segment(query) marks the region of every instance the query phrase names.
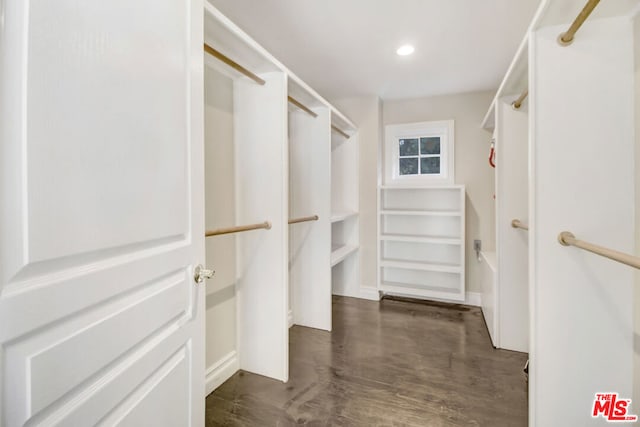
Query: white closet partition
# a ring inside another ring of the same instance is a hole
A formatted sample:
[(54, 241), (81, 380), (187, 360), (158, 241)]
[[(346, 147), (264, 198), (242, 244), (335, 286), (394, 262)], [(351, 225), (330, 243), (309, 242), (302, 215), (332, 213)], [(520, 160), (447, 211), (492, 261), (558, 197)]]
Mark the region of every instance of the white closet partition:
[[(634, 43), (635, 71), (635, 145), (636, 149), (635, 158), (635, 164), (636, 190), (635, 194), (636, 206), (640, 203), (640, 42)], [(634, 312), (635, 310), (635, 336), (640, 336), (640, 271), (636, 271), (636, 276)], [(640, 351), (636, 351), (634, 357), (634, 393), (633, 398), (634, 402), (640, 402)], [(640, 209), (636, 209), (635, 215), (636, 217), (635, 229), (636, 243), (636, 255), (640, 257)], [(640, 8), (634, 18), (634, 40), (640, 40)]]
[(502, 98), (497, 101), (496, 125), (496, 228), (497, 272), (498, 276), (496, 294), (496, 328), (494, 345), (499, 348), (527, 352), (529, 339), (528, 256), (528, 231), (511, 227), (512, 219), (518, 219), (528, 225), (528, 102), (524, 102), (519, 109), (512, 108), (512, 103), (520, 94)]
[(246, 79), (237, 79), (234, 84), (234, 126), (236, 186), (236, 224), (249, 224), (270, 221), (273, 228), (238, 234), (238, 280), (237, 284), (238, 306), (238, 341), (241, 369), (284, 381), (288, 381), (288, 264), (288, 157), (287, 134), (287, 76), (280, 71), (260, 75), (267, 83), (262, 86)]
[[(205, 228), (211, 230), (235, 225), (235, 178), (234, 145), (233, 80), (207, 66), (204, 73), (205, 101), (205, 162)], [(236, 344), (237, 331), (236, 268), (236, 234), (228, 234), (205, 239), (206, 261), (205, 265), (216, 270), (216, 274), (206, 284), (206, 360), (207, 372), (206, 379), (207, 395), (239, 369)]]
[(331, 160), (330, 130), (331, 114), (328, 108), (315, 108), (316, 118), (295, 107), (289, 115), (289, 149), (290, 163), (289, 192), (289, 218), (296, 218), (317, 215), (319, 220), (289, 225), (289, 276), (292, 298), (293, 324), (331, 331), (331, 277), (330, 262), (331, 240), (331, 212), (330, 208), (331, 188), (330, 164)]
[(557, 240), (558, 232), (569, 230), (579, 238), (628, 253), (634, 253), (634, 235), (633, 44), (631, 20), (627, 17), (602, 19), (590, 19), (580, 30), (573, 44), (564, 48), (557, 43), (558, 36), (568, 25), (542, 28), (531, 35), (530, 81), (531, 85), (531, 210), (530, 277), (532, 305), (532, 322), (530, 386), (530, 426), (586, 425), (590, 422), (595, 392), (616, 392), (625, 398), (631, 398), (633, 371), (633, 269), (629, 267), (575, 248), (561, 246)]
[[(496, 150), (495, 185), (495, 227), (496, 237), (495, 252), (482, 252), (483, 267), (481, 307), (490, 336), (495, 347), (524, 352), (528, 351), (529, 331), (528, 231), (511, 227), (512, 220), (517, 219), (528, 225), (528, 193), (529, 181), (528, 168), (529, 112), (530, 98), (528, 94), (529, 82), (529, 37), (527, 33), (521, 42), (502, 82), (482, 123), (484, 128), (492, 131)], [(554, 11), (558, 4), (550, 5), (548, 1), (543, 1), (532, 23), (531, 29), (545, 18), (548, 6)], [(521, 102), (517, 109), (512, 105), (517, 100)]]

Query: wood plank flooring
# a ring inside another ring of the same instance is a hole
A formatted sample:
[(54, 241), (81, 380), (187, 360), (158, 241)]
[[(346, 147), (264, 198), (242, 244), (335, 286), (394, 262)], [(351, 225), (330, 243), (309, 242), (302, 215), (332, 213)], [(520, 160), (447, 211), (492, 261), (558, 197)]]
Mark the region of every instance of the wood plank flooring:
[(416, 303), (386, 299), (376, 302), (334, 296), (333, 305), (333, 333), (296, 326), (290, 328), (290, 380), (286, 384), (260, 376), (239, 371), (206, 399), (206, 426), (469, 426), (514, 427), (527, 425), (527, 392), (526, 379), (522, 371), (527, 354), (493, 349), (479, 308), (466, 306), (431, 303)]

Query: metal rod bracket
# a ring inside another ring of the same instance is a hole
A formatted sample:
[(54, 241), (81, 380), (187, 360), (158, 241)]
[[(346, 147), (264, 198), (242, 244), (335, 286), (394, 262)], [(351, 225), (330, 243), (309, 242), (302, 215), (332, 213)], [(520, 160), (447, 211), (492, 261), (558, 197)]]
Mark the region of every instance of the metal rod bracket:
[(575, 235), (570, 232), (566, 231), (562, 231), (558, 236), (558, 240), (561, 245), (566, 246), (570, 246), (570, 243), (568, 243), (568, 239), (575, 239)]
[(529, 93), (528, 89), (526, 89), (511, 105), (513, 109), (517, 110), (521, 108), (522, 104), (527, 97)]
[(568, 46), (572, 44), (574, 40), (574, 38), (572, 35), (569, 39), (565, 39), (568, 33), (564, 32), (560, 34), (557, 39), (558, 44), (559, 44), (564, 47), (564, 46)]
[(584, 23), (593, 11), (598, 4), (599, 4), (600, 0), (588, 0), (584, 7), (575, 19), (567, 31), (561, 34), (560, 35), (557, 40), (561, 46), (566, 46), (570, 45), (573, 41), (576, 33)]
[(519, 219), (513, 219), (511, 222), (511, 226), (514, 228), (518, 228), (529, 231), (529, 227), (521, 222)]

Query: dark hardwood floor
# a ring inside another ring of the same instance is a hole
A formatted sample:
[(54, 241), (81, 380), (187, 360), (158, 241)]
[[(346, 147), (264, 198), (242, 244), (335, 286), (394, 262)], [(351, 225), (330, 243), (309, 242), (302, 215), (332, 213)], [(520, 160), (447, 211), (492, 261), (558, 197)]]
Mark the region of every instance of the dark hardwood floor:
[(378, 302), (339, 297), (333, 297), (333, 333), (296, 326), (290, 328), (290, 380), (286, 384), (250, 373), (238, 372), (206, 399), (206, 426), (470, 426), (527, 426), (527, 394), (526, 379), (522, 371), (527, 354), (493, 349), (479, 308), (474, 307), (433, 303), (416, 303), (386, 299)]

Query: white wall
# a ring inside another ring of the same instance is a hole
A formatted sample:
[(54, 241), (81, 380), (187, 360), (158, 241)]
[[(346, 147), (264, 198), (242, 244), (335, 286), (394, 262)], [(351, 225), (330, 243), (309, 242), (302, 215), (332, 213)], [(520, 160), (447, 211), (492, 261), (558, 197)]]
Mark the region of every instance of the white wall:
[[(211, 229), (235, 225), (233, 115), (233, 81), (214, 70), (205, 68), (205, 192), (206, 208), (205, 227)], [(236, 255), (235, 234), (206, 238), (206, 267), (216, 269), (216, 276), (206, 282), (207, 289), (206, 308), (206, 362), (207, 372), (219, 362), (236, 350), (236, 299), (235, 295), (236, 273)]]
[[(493, 197), (495, 180), (494, 171), (488, 164), (489, 146), (491, 134), (481, 128), (480, 125), (495, 92), (487, 91), (423, 98), (385, 101), (383, 105), (383, 125), (427, 121), (446, 120), (451, 119), (455, 120), (455, 183), (466, 185), (466, 292), (480, 292), (480, 285), (482, 270), (473, 250), (473, 239), (481, 239), (485, 250), (495, 248), (495, 210)], [(365, 232), (374, 234), (374, 229)]]
[(381, 119), (382, 109), (380, 99), (376, 96), (342, 99), (334, 101), (334, 105), (348, 117), (357, 124), (359, 139), (359, 171), (360, 249), (361, 283), (361, 297), (375, 297), (377, 292), (377, 197), (379, 156), (381, 137)]

